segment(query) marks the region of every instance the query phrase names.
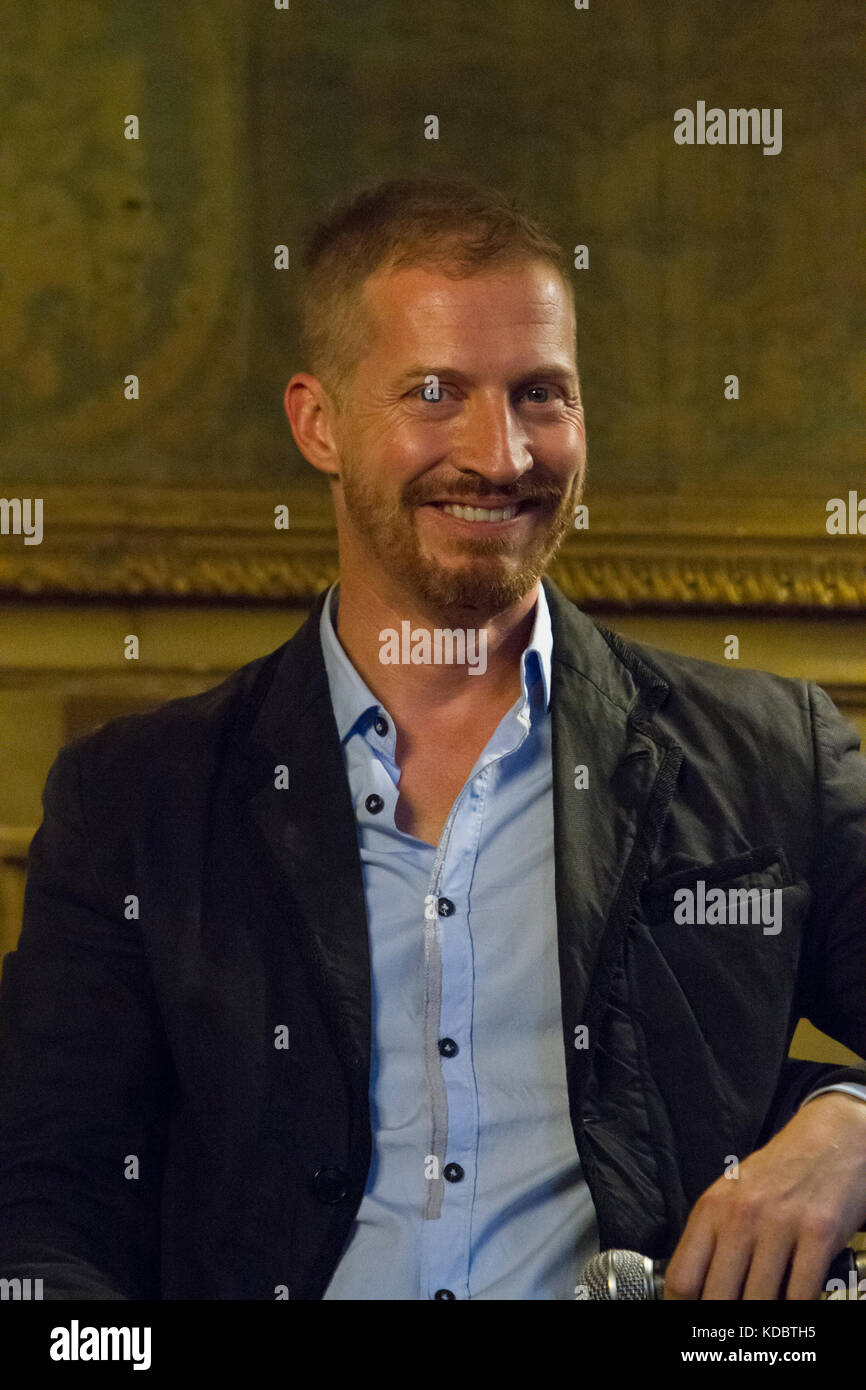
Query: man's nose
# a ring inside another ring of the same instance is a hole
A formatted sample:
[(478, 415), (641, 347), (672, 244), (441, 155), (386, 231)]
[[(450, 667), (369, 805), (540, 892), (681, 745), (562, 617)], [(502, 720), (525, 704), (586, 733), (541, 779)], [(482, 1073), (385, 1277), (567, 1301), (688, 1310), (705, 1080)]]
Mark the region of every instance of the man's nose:
[(459, 426), (450, 454), (451, 464), (460, 470), (476, 472), (492, 483), (505, 484), (515, 481), (532, 466), (532, 456), (528, 448), (526, 430), (516, 415), (510, 399), (479, 394), (468, 401), (462, 412)]

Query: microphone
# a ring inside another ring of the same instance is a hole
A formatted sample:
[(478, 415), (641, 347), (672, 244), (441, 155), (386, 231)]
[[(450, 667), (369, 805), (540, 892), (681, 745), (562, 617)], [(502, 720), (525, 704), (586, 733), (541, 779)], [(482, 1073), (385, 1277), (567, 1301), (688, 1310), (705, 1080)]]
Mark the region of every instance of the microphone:
[[(584, 1266), (581, 1282), (588, 1291), (588, 1299), (598, 1301), (663, 1300), (665, 1273), (669, 1260), (656, 1260), (631, 1250), (613, 1249), (595, 1254)], [(831, 1279), (839, 1279), (853, 1286), (853, 1297), (857, 1298), (857, 1287), (861, 1278), (866, 1279), (866, 1251), (857, 1251), (847, 1246), (835, 1256), (828, 1269), (825, 1279), (825, 1284)]]

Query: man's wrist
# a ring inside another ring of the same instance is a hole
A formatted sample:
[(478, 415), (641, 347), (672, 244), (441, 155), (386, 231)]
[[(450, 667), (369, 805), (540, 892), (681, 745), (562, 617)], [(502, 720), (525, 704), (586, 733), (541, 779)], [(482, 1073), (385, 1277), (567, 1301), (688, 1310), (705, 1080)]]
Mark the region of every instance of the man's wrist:
[[(816, 1112), (834, 1126), (843, 1126), (852, 1130), (859, 1144), (861, 1134), (866, 1136), (866, 1100), (858, 1095), (831, 1088), (812, 1093), (804, 1100), (792, 1118), (808, 1120), (814, 1118)], [(864, 1146), (864, 1156), (866, 1156), (866, 1146)], [(804, 1114), (808, 1107), (808, 1113)]]

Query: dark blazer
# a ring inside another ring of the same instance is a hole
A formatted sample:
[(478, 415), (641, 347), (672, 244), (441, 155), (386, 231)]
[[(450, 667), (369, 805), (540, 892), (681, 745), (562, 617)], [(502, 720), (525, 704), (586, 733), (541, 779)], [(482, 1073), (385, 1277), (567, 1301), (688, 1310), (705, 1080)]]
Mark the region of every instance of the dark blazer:
[[(363, 1194), (372, 1153), (368, 1093), (372, 1030), (368, 936), (356, 827), (317, 634), (322, 595), (296, 636), (207, 693), (114, 721), (62, 749), (45, 783), (43, 823), (33, 839), (21, 941), (5, 960), (0, 993), (0, 1275), (44, 1277), (46, 1297), (205, 1299), (320, 1299), (336, 1266)], [(552, 707), (556, 893), (565, 1060), (575, 1142), (598, 1214), (601, 1243), (669, 1255), (698, 1196), (723, 1170), (729, 1154), (742, 1159), (784, 1123), (811, 1088), (837, 1080), (866, 1081), (866, 1070), (785, 1060), (799, 1016), (866, 1055), (866, 768), (853, 731), (818, 687), (630, 645), (592, 622), (545, 579), (553, 629)], [(781, 888), (785, 924), (775, 936), (754, 925), (676, 925), (671, 891), (698, 880)], [(574, 768), (589, 765), (589, 788), (575, 791)], [(279, 764), (289, 768), (289, 790), (274, 787)], [(275, 1047), (275, 1029), (289, 1028), (289, 1049)], [(575, 1047), (575, 1027), (588, 1027), (588, 1047)]]

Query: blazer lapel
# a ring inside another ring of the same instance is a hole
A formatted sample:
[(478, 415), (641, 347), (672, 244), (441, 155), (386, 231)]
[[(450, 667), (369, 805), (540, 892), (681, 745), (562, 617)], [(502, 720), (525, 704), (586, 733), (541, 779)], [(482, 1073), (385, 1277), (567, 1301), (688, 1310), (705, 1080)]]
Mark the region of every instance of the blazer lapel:
[[(564, 1039), (572, 1118), (579, 1118), (617, 950), (672, 797), (683, 752), (653, 725), (652, 713), (668, 695), (669, 686), (614, 634), (605, 634), (548, 579), (544, 580), (554, 640), (551, 697), (556, 897)], [(576, 788), (576, 769), (582, 766), (588, 770), (588, 785)], [(575, 1032), (583, 1024), (587, 1030), (585, 1047)]]
[[(371, 991), (368, 929), (356, 824), (319, 641), (319, 620), (325, 597), (320, 594), (303, 626), (278, 654), (279, 660), (251, 726), (246, 745), (247, 769), (239, 789), (243, 813), (251, 817), (253, 835), (264, 842), (278, 897), (295, 908), (291, 927), (317, 986), (320, 1003), (327, 1016), (350, 1089), (357, 1089), (364, 1110), (369, 1075), (371, 1040)], [(276, 768), (285, 767), (289, 786), (278, 788)]]

